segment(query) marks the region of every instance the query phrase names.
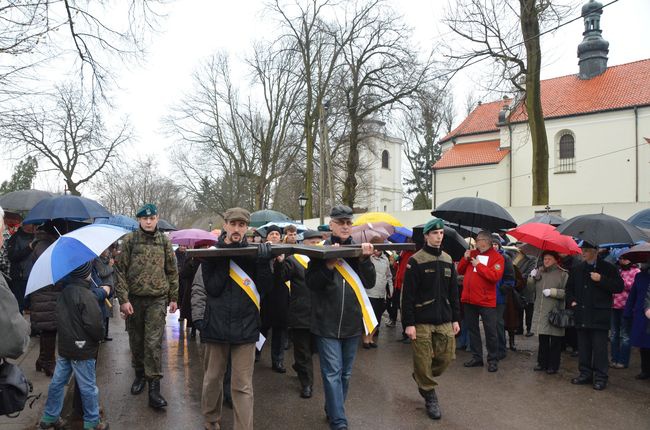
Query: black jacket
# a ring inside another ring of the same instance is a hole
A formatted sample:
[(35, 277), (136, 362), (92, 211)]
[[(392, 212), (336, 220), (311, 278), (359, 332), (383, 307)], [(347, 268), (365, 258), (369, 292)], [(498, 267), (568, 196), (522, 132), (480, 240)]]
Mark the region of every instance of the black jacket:
[(262, 326), (266, 329), (274, 327), (277, 328), (288, 328), (289, 298), (289, 290), (283, 278), (282, 270), (283, 264), (274, 259), (271, 262), (273, 268), (272, 279), (272, 284), (268, 290), (261, 307)]
[[(328, 269), (325, 260), (319, 259), (310, 259), (306, 275), (306, 283), (312, 292), (311, 300), (312, 308), (310, 327), (311, 332), (319, 336), (331, 338), (347, 338), (360, 335), (363, 331), (363, 324), (361, 308), (354, 291), (337, 271)], [(358, 275), (366, 289), (372, 288), (375, 283), (375, 271), (374, 266), (369, 258), (346, 258), (347, 262)], [(333, 236), (324, 244), (341, 243), (337, 237)], [(343, 244), (353, 243), (350, 237)]]
[(284, 281), (289, 281), (291, 286), (289, 301), (288, 328), (292, 328), (309, 329), (311, 316), (311, 292), (308, 288), (305, 282), (305, 277), (306, 269), (296, 259), (293, 255), (287, 257), (284, 262), (282, 269), (282, 276)]
[(17, 281), (26, 281), (29, 277), (30, 272), (35, 260), (32, 255), (33, 250), (30, 245), (34, 238), (33, 234), (25, 233), (21, 227), (17, 232), (13, 234), (7, 242), (7, 255), (10, 261), (10, 272), (9, 274), (12, 280)]
[(103, 318), (96, 298), (90, 290), (90, 285), (89, 281), (75, 279), (75, 280), (63, 280), (63, 290), (58, 299), (57, 304), (58, 352), (61, 357), (74, 360), (96, 359), (98, 346), (104, 335)]
[[(199, 270), (201, 275), (195, 278), (192, 288), (192, 314), (196, 326), (201, 332), (201, 342), (242, 344), (257, 342), (260, 328), (260, 314), (255, 304), (242, 288), (229, 276), (229, 268), (231, 259), (245, 271), (255, 283), (262, 298), (273, 283), (269, 260), (244, 256), (239, 257), (210, 258), (202, 262)], [(222, 237), (217, 244), (219, 248), (247, 246), (246, 240), (236, 244), (225, 244)]]
[(456, 269), (450, 256), (439, 249), (424, 245), (424, 247), (409, 259), (404, 280), (402, 294), (402, 323), (404, 327), (420, 324), (432, 324), (437, 325), (450, 322), (460, 322), (460, 313), (459, 296)]
[[(575, 320), (576, 328), (596, 329), (609, 330), (611, 322), (612, 294), (621, 292), (624, 288), (624, 283), (615, 266), (598, 258), (595, 268), (584, 261), (577, 265), (570, 271), (566, 289), (566, 302), (569, 306), (576, 301), (575, 312)], [(597, 283), (591, 280), (590, 272), (598, 272), (601, 276), (601, 281)]]

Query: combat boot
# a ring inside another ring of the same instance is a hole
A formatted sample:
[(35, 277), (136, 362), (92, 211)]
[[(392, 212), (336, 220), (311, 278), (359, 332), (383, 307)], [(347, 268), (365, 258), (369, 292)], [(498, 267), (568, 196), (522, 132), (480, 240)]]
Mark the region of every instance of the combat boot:
[(144, 370), (136, 370), (136, 376), (134, 382), (132, 383), (131, 390), (131, 394), (135, 395), (139, 394), (143, 391), (145, 387), (146, 381), (144, 373)]
[(432, 419), (437, 420), (441, 418), (441, 413), (439, 404), (435, 390), (426, 391), (419, 389), (420, 394), (424, 397), (425, 401), (425, 406), (427, 411), (427, 415)]
[(150, 379), (149, 382), (149, 406), (153, 408), (158, 409), (166, 407), (167, 403), (160, 393), (160, 379)]

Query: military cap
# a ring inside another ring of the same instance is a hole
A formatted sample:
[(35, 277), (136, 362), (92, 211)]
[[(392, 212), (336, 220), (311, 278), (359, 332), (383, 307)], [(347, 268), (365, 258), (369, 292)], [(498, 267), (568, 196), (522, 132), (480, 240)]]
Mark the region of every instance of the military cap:
[(351, 219), (353, 216), (353, 212), (351, 208), (347, 206), (343, 205), (338, 205), (331, 208), (330, 217), (332, 219)]
[(234, 207), (226, 210), (223, 217), (226, 222), (231, 221), (242, 221), (249, 225), (250, 221), (250, 214), (248, 210), (238, 207)]
[(79, 266), (72, 271), (69, 275), (70, 277), (78, 279), (87, 279), (90, 274), (92, 269), (92, 265), (91, 260)]
[(148, 204), (145, 204), (137, 211), (136, 216), (138, 218), (142, 217), (146, 217), (156, 215), (158, 214), (157, 209), (155, 205), (151, 203), (146, 203)]
[(323, 233), (319, 231), (313, 230), (308, 230), (303, 233), (303, 239), (320, 238), (322, 239), (323, 237)]
[(423, 228), (423, 234), (426, 234), (431, 231), (434, 230), (444, 229), (444, 223), (442, 219), (438, 218), (433, 218), (426, 223)]

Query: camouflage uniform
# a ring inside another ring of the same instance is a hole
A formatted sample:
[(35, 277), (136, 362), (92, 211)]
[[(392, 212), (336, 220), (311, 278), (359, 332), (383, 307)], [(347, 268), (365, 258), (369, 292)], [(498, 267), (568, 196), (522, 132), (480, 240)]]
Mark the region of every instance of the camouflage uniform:
[(127, 327), (132, 355), (132, 365), (137, 372), (143, 370), (147, 379), (158, 379), (162, 377), (161, 356), (162, 338), (165, 325), (166, 309), (169, 302), (178, 302), (178, 274), (176, 260), (170, 241), (162, 232), (149, 233), (139, 229), (124, 238), (121, 252), (116, 265), (117, 282), (116, 291), (120, 304), (130, 302), (135, 313), (127, 318)]

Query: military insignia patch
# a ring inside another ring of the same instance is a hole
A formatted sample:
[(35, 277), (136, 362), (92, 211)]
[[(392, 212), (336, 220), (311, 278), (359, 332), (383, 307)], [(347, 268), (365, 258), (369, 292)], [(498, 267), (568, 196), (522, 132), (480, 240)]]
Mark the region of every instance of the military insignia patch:
[(496, 269), (494, 270), (501, 270), (501, 265), (499, 264), (495, 264), (494, 268)]

